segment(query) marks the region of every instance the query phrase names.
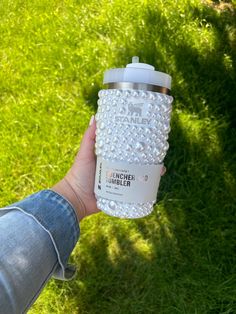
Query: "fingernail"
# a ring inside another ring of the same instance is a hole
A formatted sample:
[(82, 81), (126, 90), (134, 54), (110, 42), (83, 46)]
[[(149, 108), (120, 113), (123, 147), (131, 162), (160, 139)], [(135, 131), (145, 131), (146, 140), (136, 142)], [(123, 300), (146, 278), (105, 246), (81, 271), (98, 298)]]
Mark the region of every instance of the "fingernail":
[(166, 167), (164, 165), (161, 172), (162, 177), (166, 172)]
[(93, 124), (94, 120), (94, 115), (92, 115), (90, 119), (89, 126), (91, 126)]

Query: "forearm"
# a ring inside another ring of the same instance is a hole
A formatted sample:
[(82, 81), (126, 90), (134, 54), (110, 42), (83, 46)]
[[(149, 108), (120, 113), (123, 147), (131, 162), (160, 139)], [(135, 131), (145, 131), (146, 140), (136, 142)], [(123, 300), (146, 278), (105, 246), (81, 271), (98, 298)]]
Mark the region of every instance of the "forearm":
[(86, 216), (86, 212), (85, 205), (78, 194), (73, 187), (68, 179), (66, 177), (54, 185), (51, 189), (52, 190), (56, 192), (68, 200), (71, 204), (75, 210), (76, 215), (79, 222)]
[(51, 240), (48, 234), (35, 222), (33, 218), (17, 210), (13, 210), (0, 218), (0, 292), (0, 312), (10, 314), (24, 313), (27, 309), (37, 297), (39, 293), (45, 284), (50, 278), (54, 271), (57, 265), (57, 257)]
[(0, 313), (3, 308), (3, 313), (21, 313), (32, 304), (45, 284), (52, 276), (64, 280), (71, 279), (74, 274), (74, 269), (66, 263), (79, 237), (79, 227), (77, 219), (72, 206), (65, 198), (50, 190), (45, 190), (34, 194), (19, 202), (0, 210), (0, 292)]

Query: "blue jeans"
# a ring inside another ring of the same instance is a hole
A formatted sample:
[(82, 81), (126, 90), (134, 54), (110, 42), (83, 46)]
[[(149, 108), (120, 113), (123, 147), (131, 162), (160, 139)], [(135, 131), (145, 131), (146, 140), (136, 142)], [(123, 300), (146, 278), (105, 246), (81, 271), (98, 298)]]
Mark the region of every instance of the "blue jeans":
[(71, 265), (67, 264), (69, 257), (79, 237), (79, 224), (74, 210), (72, 206), (67, 200), (57, 193), (51, 190), (44, 190), (29, 196), (25, 199), (4, 208), (0, 208), (0, 314), (20, 314), (26, 312), (36, 299), (44, 286), (51, 277), (66, 280), (73, 278), (76, 269)]

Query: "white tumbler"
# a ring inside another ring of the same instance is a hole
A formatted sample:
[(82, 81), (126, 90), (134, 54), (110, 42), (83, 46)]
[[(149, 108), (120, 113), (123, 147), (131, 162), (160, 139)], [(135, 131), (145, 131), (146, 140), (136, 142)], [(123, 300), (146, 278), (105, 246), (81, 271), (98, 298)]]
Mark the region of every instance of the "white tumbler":
[(174, 99), (170, 96), (171, 78), (167, 73), (155, 71), (154, 67), (148, 64), (139, 63), (139, 57), (132, 57), (132, 63), (123, 68), (112, 69), (105, 71), (103, 84), (107, 84), (107, 88), (99, 91), (98, 109), (95, 117), (97, 124), (95, 145), (97, 158), (95, 182), (94, 190), (98, 208), (109, 215), (124, 218), (136, 218), (143, 217), (151, 213), (156, 199), (163, 162), (169, 146), (167, 141), (170, 128), (171, 104)]

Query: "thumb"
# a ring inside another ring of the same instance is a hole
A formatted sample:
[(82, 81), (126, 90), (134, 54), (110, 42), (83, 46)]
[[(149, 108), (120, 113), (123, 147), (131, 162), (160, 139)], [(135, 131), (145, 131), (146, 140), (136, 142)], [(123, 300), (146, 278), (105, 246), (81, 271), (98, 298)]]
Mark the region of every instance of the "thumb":
[(95, 156), (94, 149), (96, 134), (95, 135), (96, 128), (96, 124), (95, 120), (94, 115), (93, 115), (90, 120), (89, 126), (84, 134), (84, 135), (81, 142), (79, 151), (77, 157), (78, 158), (85, 159), (89, 161), (94, 159)]

